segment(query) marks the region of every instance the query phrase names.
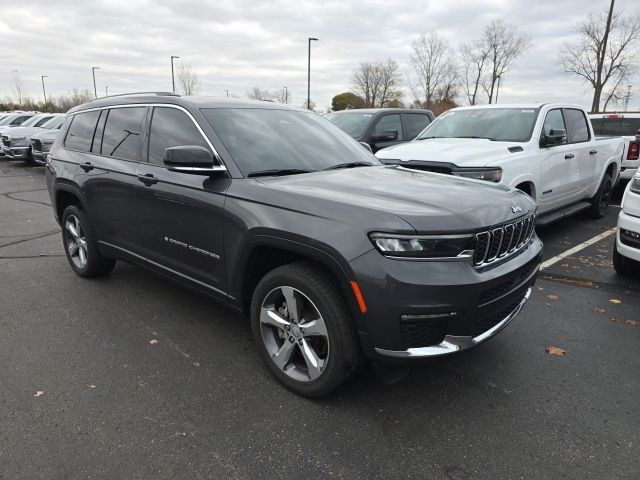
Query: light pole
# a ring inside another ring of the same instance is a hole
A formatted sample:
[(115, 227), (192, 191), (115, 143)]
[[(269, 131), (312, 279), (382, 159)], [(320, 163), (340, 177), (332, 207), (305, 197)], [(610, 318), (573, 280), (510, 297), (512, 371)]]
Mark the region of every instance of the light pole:
[(95, 76), (95, 70), (100, 69), (100, 67), (92, 67), (92, 71), (94, 87), (94, 95), (97, 100), (97, 92)]
[(173, 56), (172, 54), (171, 59), (171, 65), (172, 83), (172, 90), (174, 94), (175, 92), (175, 88), (174, 69), (174, 59), (177, 59), (181, 57), (177, 56)]
[(108, 86), (105, 86), (105, 96), (108, 96)]
[(498, 104), (498, 94), (500, 85), (501, 75), (498, 75), (497, 78), (497, 86), (496, 91), (495, 102), (494, 103)]
[(44, 79), (49, 77), (46, 75), (42, 75), (44, 76), (41, 76), (43, 90), (44, 104), (44, 108), (46, 111), (47, 104), (46, 93)]
[(311, 110), (310, 101), (310, 54), (311, 42), (313, 41), (317, 41), (320, 39), (312, 37), (309, 37), (308, 40), (308, 89), (307, 108)]
[(288, 91), (287, 86), (284, 86), (285, 98), (285, 104), (289, 103), (288, 102)]
[(227, 89), (223, 90), (226, 92), (226, 98), (229, 98), (229, 90)]

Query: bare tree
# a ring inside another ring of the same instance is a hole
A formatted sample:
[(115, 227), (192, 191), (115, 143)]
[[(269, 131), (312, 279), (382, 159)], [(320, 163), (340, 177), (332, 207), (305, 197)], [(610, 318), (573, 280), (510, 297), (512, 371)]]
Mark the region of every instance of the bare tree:
[(453, 58), (453, 54), (445, 37), (435, 32), (422, 35), (412, 43), (412, 53), (410, 57), (410, 61), (415, 77), (415, 81), (409, 80), (409, 85), (415, 98), (420, 102), (423, 98), (425, 107), (431, 109), (436, 91), (448, 84), (453, 84), (457, 76), (457, 68)]
[(177, 75), (179, 91), (184, 95), (194, 95), (198, 93), (200, 84), (199, 76), (195, 67), (190, 62), (182, 61), (178, 64)]
[(383, 62), (373, 63), (361, 63), (359, 67), (353, 72), (352, 80), (355, 93), (362, 97), (368, 107), (383, 107), (393, 100), (399, 100), (403, 93), (399, 90), (401, 77), (398, 65), (395, 61), (389, 59)]
[(607, 92), (603, 92), (606, 98), (603, 107), (603, 111), (606, 112), (609, 105), (612, 101), (616, 106), (620, 100), (624, 102), (627, 95), (628, 88), (632, 75), (637, 70), (632, 66), (625, 66), (620, 69), (612, 80), (614, 83), (612, 88)]
[(560, 57), (560, 62), (565, 72), (577, 75), (586, 83), (590, 84), (593, 89), (593, 95), (591, 111), (595, 113), (599, 112), (602, 93), (608, 82), (620, 76), (620, 72), (627, 69), (630, 75), (638, 60), (638, 55), (633, 47), (640, 36), (640, 16), (623, 16), (620, 11), (614, 11), (614, 0), (611, 0), (608, 10), (598, 14), (590, 13), (587, 18), (576, 27), (579, 39), (575, 44), (564, 44)]
[(464, 43), (460, 45), (460, 52), (462, 64), (459, 82), (462, 89), (470, 105), (476, 105), (479, 99), (478, 95), (486, 65), (488, 62), (488, 51), (485, 44), (479, 40), (469, 43)]
[(24, 103), (26, 95), (26, 89), (23, 81), (21, 76), (17, 70), (13, 70), (11, 74), (10, 81), (10, 87), (13, 94), (17, 102), (17, 104), (21, 105)]
[(246, 96), (250, 99), (257, 100), (272, 100), (273, 96), (270, 92), (254, 86), (251, 90), (247, 92)]
[(482, 81), (482, 85), (488, 97), (488, 102), (491, 104), (496, 93), (496, 86), (498, 79), (504, 76), (517, 58), (521, 56), (528, 48), (530, 44), (529, 38), (525, 35), (518, 32), (516, 27), (505, 23), (500, 20), (495, 20), (485, 27), (481, 41), (484, 49), (487, 53), (488, 67), (489, 71)]

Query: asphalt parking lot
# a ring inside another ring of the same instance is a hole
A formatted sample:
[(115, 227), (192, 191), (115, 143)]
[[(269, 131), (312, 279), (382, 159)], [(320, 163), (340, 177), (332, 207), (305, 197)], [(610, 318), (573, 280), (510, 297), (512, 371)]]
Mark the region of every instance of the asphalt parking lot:
[[(43, 170), (0, 159), (0, 479), (274, 478), (417, 479), (640, 479), (640, 278), (620, 278), (612, 270), (611, 253), (618, 207), (598, 222), (580, 215), (540, 230), (547, 260), (529, 304), (511, 326), (487, 344), (459, 356), (435, 360), (394, 385), (384, 385), (370, 368), (331, 397), (313, 401), (294, 396), (270, 378), (253, 347), (248, 321), (205, 298), (136, 267), (120, 263), (108, 277), (89, 281), (76, 276), (66, 262), (45, 185)], [(599, 236), (603, 238), (567, 256), (565, 252)], [(552, 345), (566, 354), (553, 356), (545, 350)]]

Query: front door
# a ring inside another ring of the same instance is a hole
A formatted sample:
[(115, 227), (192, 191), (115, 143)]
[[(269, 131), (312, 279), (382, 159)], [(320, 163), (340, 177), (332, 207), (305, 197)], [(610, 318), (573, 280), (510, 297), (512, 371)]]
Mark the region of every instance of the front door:
[(378, 119), (371, 133), (370, 137), (374, 135), (389, 131), (397, 131), (397, 136), (396, 140), (382, 141), (377, 142), (373, 140), (369, 142), (374, 153), (384, 148), (404, 142), (404, 137), (402, 125), (401, 116), (398, 112), (391, 114), (386, 114)]
[(136, 173), (138, 180), (135, 190), (137, 209), (140, 220), (145, 257), (176, 274), (199, 284), (210, 293), (226, 296), (226, 282), (223, 253), (223, 220), (225, 193), (230, 181), (227, 177), (211, 177), (168, 170), (163, 163), (165, 149), (178, 146), (195, 145), (213, 149), (191, 116), (179, 107), (157, 106), (152, 111), (148, 147), (148, 162), (141, 163)]

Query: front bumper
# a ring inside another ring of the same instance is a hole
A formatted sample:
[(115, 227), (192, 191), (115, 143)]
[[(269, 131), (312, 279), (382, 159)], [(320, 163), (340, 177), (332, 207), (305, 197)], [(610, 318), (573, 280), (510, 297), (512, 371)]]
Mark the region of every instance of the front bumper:
[(365, 354), (373, 361), (397, 363), (412, 362), (418, 359), (450, 354), (471, 348), (493, 337), (508, 325), (522, 309), (529, 297), (539, 269), (542, 242), (534, 235), (525, 249), (505, 263), (486, 270), (477, 270), (471, 263), (463, 262), (392, 260), (374, 250), (350, 262), (364, 296), (368, 309), (364, 315), (366, 331), (360, 330), (360, 336)]
[(16, 160), (27, 159), (30, 157), (30, 147), (12, 147), (8, 150), (5, 146), (5, 153), (8, 158)]
[(634, 237), (627, 235), (625, 239), (621, 239), (621, 230), (623, 229), (636, 235), (640, 234), (640, 217), (637, 217), (627, 214), (623, 211), (619, 213), (618, 226), (616, 234), (616, 247), (619, 254), (627, 258), (640, 262), (640, 243), (638, 243)]

